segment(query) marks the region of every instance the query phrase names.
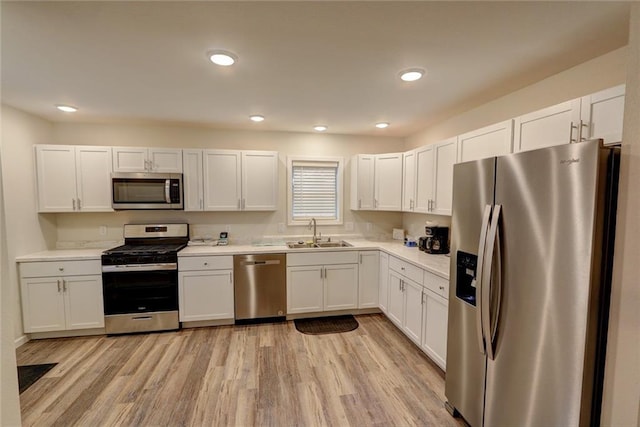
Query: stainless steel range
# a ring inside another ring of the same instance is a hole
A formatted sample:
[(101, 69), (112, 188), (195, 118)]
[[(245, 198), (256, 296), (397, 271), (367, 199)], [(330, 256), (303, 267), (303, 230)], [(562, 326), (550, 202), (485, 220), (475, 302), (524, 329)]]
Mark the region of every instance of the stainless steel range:
[(177, 254), (179, 250), (185, 247), (188, 241), (188, 224), (126, 224), (124, 228), (125, 245), (102, 252), (102, 269), (105, 321), (105, 326), (107, 334), (168, 330), (179, 329), (178, 304), (178, 281)]

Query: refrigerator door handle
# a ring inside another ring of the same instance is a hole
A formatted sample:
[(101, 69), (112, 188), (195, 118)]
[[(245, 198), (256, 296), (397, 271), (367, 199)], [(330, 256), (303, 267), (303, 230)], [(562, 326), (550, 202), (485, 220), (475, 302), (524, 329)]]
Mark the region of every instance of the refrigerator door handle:
[[(489, 359), (495, 360), (494, 347), (494, 341), (497, 323), (501, 293), (501, 269), (499, 235), (498, 231), (501, 212), (501, 205), (495, 205), (493, 211), (492, 219), (488, 237), (486, 250), (487, 256), (484, 260), (481, 297), (482, 301), (481, 305), (482, 317), (482, 329), (485, 340), (486, 353)], [(497, 293), (496, 313), (493, 322), (491, 318), (491, 297), (492, 291)], [(497, 241), (498, 253), (496, 258), (498, 266), (495, 270), (493, 269), (496, 244)], [(492, 283), (493, 276), (498, 280)]]
[(491, 205), (486, 205), (484, 211), (478, 250), (478, 259), (476, 269), (476, 274), (471, 284), (476, 290), (476, 329), (480, 353), (484, 355), (485, 353), (485, 338), (483, 333), (482, 320), (482, 300), (483, 278), (483, 265), (485, 253), (486, 239), (490, 221), (492, 208)]

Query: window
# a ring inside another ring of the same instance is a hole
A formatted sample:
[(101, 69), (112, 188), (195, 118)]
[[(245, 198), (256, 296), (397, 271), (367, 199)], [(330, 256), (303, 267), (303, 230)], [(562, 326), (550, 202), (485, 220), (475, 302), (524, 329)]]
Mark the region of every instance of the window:
[(342, 158), (332, 157), (309, 158), (311, 157), (289, 156), (288, 161), (288, 225), (306, 225), (311, 218), (315, 218), (318, 224), (342, 224)]

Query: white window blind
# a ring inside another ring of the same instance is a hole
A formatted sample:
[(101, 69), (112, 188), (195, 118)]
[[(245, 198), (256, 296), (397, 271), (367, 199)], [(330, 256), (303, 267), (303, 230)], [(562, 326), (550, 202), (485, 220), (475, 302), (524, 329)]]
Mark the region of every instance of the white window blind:
[(338, 162), (326, 161), (293, 161), (292, 166), (292, 220), (300, 220), (312, 218), (333, 220), (338, 219)]

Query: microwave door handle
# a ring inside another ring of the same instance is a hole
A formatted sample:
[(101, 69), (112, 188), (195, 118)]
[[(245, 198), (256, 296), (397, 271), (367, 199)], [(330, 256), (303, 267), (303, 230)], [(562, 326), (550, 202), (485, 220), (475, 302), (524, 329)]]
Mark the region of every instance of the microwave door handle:
[(492, 207), (491, 205), (486, 205), (484, 211), (481, 228), (481, 233), (479, 243), (477, 264), (476, 267), (476, 274), (471, 285), (475, 287), (476, 301), (476, 332), (480, 353), (484, 355), (486, 346), (485, 343), (485, 337), (483, 333), (482, 320), (482, 300), (483, 278), (483, 268), (487, 236), (490, 222)]
[(171, 204), (170, 189), (170, 185), (171, 181), (170, 179), (166, 179), (165, 182), (165, 196), (166, 202), (167, 204)]

